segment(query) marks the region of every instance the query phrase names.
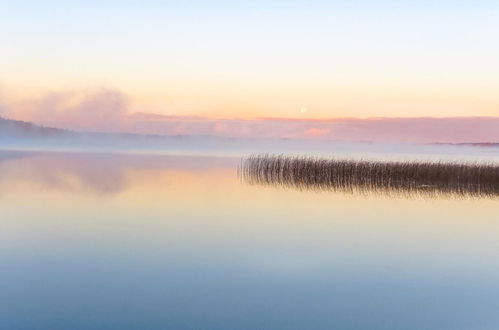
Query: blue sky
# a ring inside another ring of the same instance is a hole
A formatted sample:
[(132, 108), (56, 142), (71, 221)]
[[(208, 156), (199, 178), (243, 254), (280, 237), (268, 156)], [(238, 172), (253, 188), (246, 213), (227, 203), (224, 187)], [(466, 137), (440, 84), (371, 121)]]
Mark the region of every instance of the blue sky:
[(491, 1), (361, 1), (4, 1), (0, 2), (0, 93), (17, 98), (28, 98), (52, 91), (77, 91), (105, 88), (118, 90), (128, 95), (134, 109), (164, 114), (245, 117), (265, 116), (294, 117), (301, 115), (299, 109), (307, 106), (309, 116), (323, 118), (338, 117), (499, 115), (499, 98), (496, 91), (499, 87), (498, 3)]

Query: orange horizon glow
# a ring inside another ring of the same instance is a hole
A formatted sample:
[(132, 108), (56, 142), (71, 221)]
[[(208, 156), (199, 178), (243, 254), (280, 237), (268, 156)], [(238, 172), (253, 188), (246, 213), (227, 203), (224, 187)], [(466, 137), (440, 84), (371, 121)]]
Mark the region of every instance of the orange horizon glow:
[[(474, 130), (467, 138), (496, 141), (495, 129), (485, 122), (475, 125), (472, 117), (499, 118), (499, 48), (495, 40), (499, 32), (497, 17), (499, 7), (492, 4), (485, 6), (458, 4), (435, 6), (427, 2), (416, 5), (403, 2), (395, 8), (387, 3), (348, 5), (342, 2), (321, 2), (313, 4), (296, 4), (287, 8), (259, 1), (248, 7), (239, 3), (207, 4), (199, 2), (192, 6), (145, 1), (139, 8), (125, 3), (115, 6), (98, 3), (73, 4), (64, 11), (34, 1), (29, 7), (13, 3), (0, 10), (0, 18), (5, 26), (0, 32), (0, 116), (33, 122), (42, 125), (79, 130), (165, 134), (210, 134), (226, 136), (274, 136), (274, 130), (280, 132), (277, 137), (337, 138), (340, 127), (321, 127), (328, 123), (349, 121), (364, 125), (383, 119), (471, 118), (469, 124), (457, 126), (445, 125), (428, 133), (422, 125), (392, 127), (398, 134), (386, 136), (381, 125), (375, 133), (351, 126), (358, 134), (348, 132), (347, 137), (371, 140), (380, 136), (384, 139), (456, 141), (456, 129)], [(138, 120), (138, 114), (165, 116), (170, 118)], [(302, 121), (308, 125), (284, 128), (282, 122)], [(422, 136), (403, 136), (404, 130), (414, 135)], [(270, 124), (281, 121), (278, 128)], [(159, 123), (169, 121), (167, 128)]]

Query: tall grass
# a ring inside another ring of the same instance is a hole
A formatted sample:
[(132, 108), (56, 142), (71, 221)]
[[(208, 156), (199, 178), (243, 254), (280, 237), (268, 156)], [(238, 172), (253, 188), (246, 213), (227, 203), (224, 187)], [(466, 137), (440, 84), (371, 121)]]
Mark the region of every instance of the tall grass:
[(388, 193), (414, 193), (426, 195), (437, 195), (446, 194), (482, 197), (482, 196), (499, 197), (499, 165), (478, 163), (430, 162), (417, 161), (413, 162), (388, 162), (322, 159), (310, 157), (295, 157), (263, 154), (251, 156), (242, 160), (239, 170), (240, 177), (246, 182), (251, 184), (285, 186), (302, 189), (329, 190), (347, 192)]

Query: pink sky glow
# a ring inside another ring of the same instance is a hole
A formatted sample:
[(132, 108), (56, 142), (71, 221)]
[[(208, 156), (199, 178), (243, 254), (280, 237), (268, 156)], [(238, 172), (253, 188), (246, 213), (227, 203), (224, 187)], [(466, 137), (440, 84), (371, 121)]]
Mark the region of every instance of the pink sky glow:
[(212, 118), (201, 116), (163, 115), (140, 112), (130, 112), (126, 95), (110, 90), (104, 90), (77, 100), (65, 94), (52, 94), (36, 101), (23, 102), (12, 104), (0, 103), (0, 116), (13, 119), (29, 121), (46, 126), (82, 131), (105, 132), (122, 132), (146, 134), (177, 135), (212, 135), (228, 137), (257, 138), (320, 139), (350, 141), (444, 143), (486, 142), (499, 142), (499, 117), (456, 117), (436, 118), (432, 117), (408, 118), (392, 118), (384, 117), (363, 119), (355, 118), (320, 119), (270, 118)]

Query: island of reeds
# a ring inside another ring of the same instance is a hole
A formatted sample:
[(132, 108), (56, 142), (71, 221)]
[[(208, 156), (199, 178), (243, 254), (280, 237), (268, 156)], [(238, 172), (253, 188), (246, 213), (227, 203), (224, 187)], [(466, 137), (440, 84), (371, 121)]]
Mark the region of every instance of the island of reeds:
[(499, 165), (495, 164), (418, 161), (402, 161), (394, 162), (384, 161), (346, 160), (323, 159), (312, 157), (296, 157), (264, 154), (251, 156), (243, 159), (238, 172), (242, 180), (251, 184), (281, 186), (302, 189), (324, 190), (357, 193), (410, 194), (416, 194), (424, 196), (445, 195), (454, 195), (466, 197), (499, 197)]

